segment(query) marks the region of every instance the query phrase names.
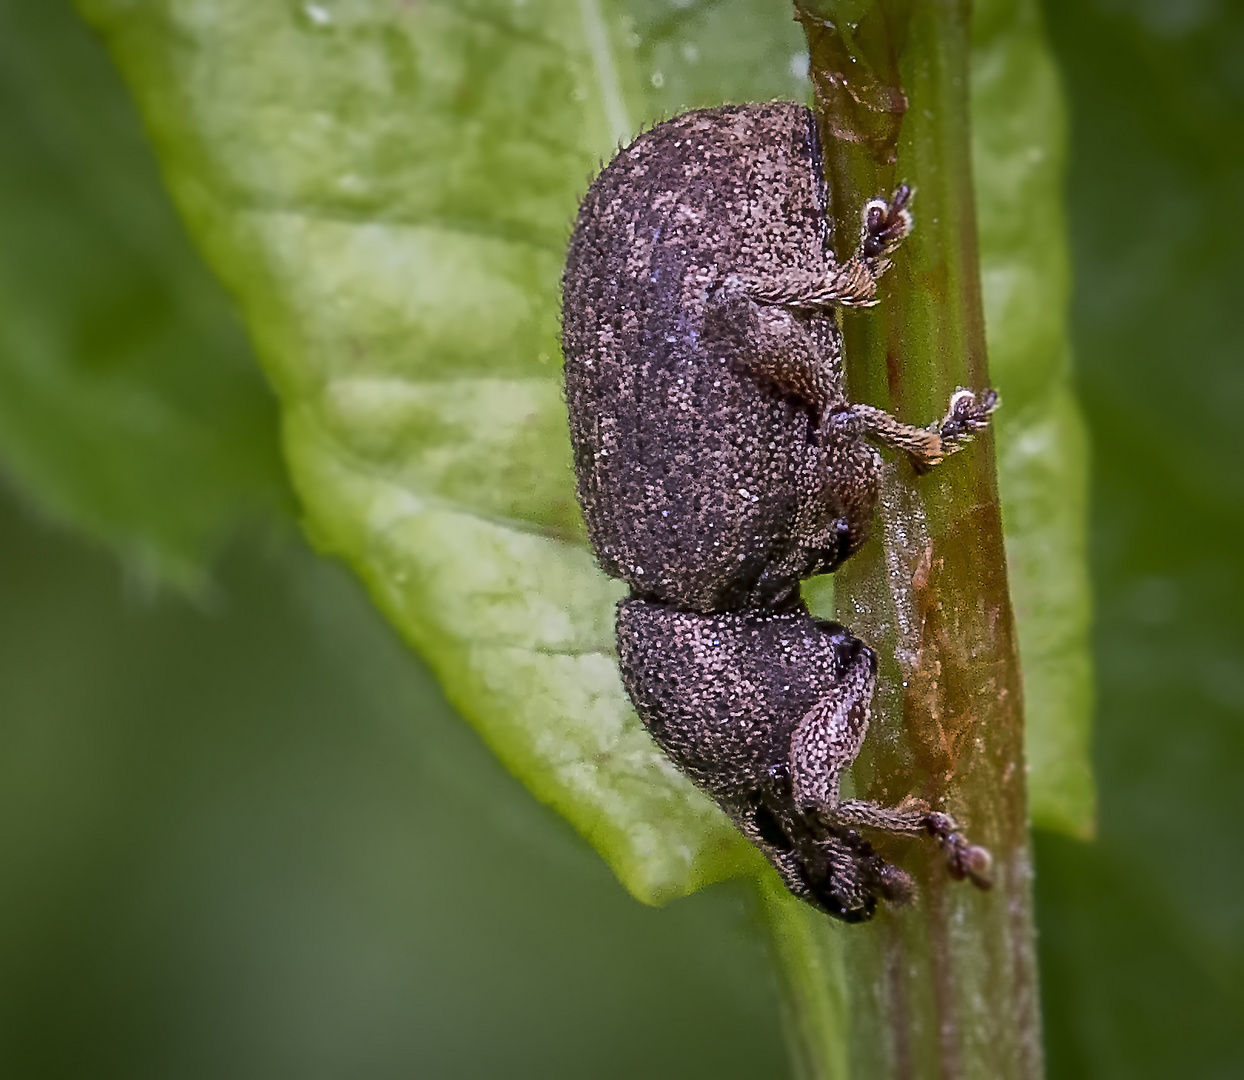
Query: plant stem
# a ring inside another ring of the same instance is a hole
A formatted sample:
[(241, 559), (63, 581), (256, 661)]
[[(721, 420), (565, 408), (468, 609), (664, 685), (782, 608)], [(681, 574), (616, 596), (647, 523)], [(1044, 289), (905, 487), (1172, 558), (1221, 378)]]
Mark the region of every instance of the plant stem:
[[(907, 460), (887, 461), (875, 538), (836, 575), (838, 617), (879, 652), (881, 667), (870, 735), (853, 772), (857, 795), (891, 805), (912, 793), (953, 814), (975, 842), (991, 848), (995, 885), (988, 894), (949, 880), (942, 855), (928, 843), (876, 845), (915, 875), (921, 890), (907, 909), (888, 908), (867, 926), (821, 930), (765, 895), (798, 1031), (799, 1058), (808, 1076), (862, 1080), (959, 1077), (1030, 1080), (1042, 1074), (1023, 755), (1020, 676), (1008, 587), (991, 434), (926, 476), (916, 476)], [(855, 246), (859, 209), (870, 196), (889, 193), (900, 179), (917, 188), (916, 227), (883, 282), (879, 309), (844, 318), (851, 397), (922, 425), (941, 415), (956, 386), (988, 386), (970, 154), (968, 104), (970, 5), (962, 0), (796, 0), (807, 35), (841, 256)], [(802, 935), (833, 961), (819, 963), (832, 983), (835, 963), (841, 963), (846, 986), (814, 987), (808, 953), (781, 945)], [(825, 1047), (831, 1030), (845, 1032), (846, 1047)]]
[(766, 873), (757, 880), (760, 909), (782, 980), (786, 1027), (794, 1074), (801, 1080), (848, 1080), (849, 1014), (841, 929), (820, 912), (790, 894), (775, 873)]

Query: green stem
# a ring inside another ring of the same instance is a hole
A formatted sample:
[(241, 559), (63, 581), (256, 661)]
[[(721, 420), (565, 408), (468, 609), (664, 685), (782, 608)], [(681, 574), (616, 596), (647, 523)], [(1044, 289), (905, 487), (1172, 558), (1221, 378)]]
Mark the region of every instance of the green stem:
[[(883, 846), (920, 881), (920, 897), (906, 909), (888, 909), (867, 926), (822, 930), (762, 891), (792, 1005), (799, 1059), (810, 1076), (859, 1080), (960, 1077), (1029, 1080), (1042, 1074), (1026, 807), (1021, 690), (995, 473), (993, 438), (989, 435), (927, 476), (917, 477), (906, 460), (888, 461), (875, 537), (836, 577), (838, 616), (879, 652), (882, 662), (872, 730), (854, 773), (857, 794), (889, 805), (912, 793), (955, 815), (971, 837), (993, 852), (995, 887), (987, 894), (949, 880), (942, 857), (929, 843)], [(968, 117), (970, 7), (961, 0), (796, 0), (809, 47), (840, 247), (852, 247), (860, 205), (904, 180), (917, 189), (916, 228), (884, 280), (879, 309), (844, 319), (851, 396), (923, 425), (941, 414), (956, 386), (989, 386), (976, 237)], [(815, 984), (818, 966), (829, 983)]]
[(782, 980), (787, 1033), (795, 1074), (801, 1080), (850, 1080), (847, 1052), (849, 1043), (849, 1015), (842, 943), (842, 928), (789, 893), (775, 874), (767, 873), (757, 880), (761, 917), (767, 931)]

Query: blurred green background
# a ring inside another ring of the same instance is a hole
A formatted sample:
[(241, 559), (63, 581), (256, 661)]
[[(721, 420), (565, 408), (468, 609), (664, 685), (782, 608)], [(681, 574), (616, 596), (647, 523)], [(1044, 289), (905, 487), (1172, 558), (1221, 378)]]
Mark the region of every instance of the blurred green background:
[[(277, 457), (274, 412), (227, 304), (181, 236), (116, 75), (64, 0), (0, 0), (0, 584), (0, 1074), (7, 1077), (772, 1076), (785, 1072), (776, 982), (741, 885), (718, 886), (656, 912), (631, 901), (588, 847), (499, 768), (341, 568), (314, 557), (300, 541)], [(1094, 448), (1093, 569), (1097, 613), (1099, 840), (1091, 845), (1038, 834), (1038, 914), (1050, 1077), (1244, 1076), (1244, 912), (1237, 776), (1244, 770), (1243, 477), (1236, 467), (1244, 385), (1239, 318), (1244, 227), (1234, 200), (1244, 189), (1244, 13), (1231, 0), (1047, 0), (1047, 25), (1065, 76), (1072, 116), (1070, 204), (1076, 267), (1074, 351)]]

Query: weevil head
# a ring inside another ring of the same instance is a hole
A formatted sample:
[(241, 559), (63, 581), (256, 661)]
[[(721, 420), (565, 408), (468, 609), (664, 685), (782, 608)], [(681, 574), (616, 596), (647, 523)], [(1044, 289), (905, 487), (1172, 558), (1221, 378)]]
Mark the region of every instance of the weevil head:
[(874, 916), (879, 900), (900, 904), (910, 901), (915, 895), (915, 883), (905, 871), (881, 858), (868, 843), (856, 834), (849, 832), (843, 835), (827, 837), (803, 855), (801, 870), (811, 889), (810, 899), (828, 914), (850, 923), (867, 921)]
[[(837, 919), (850, 923), (866, 922), (874, 916), (880, 901), (896, 904), (910, 902), (917, 892), (913, 879), (904, 870), (884, 860), (856, 831), (829, 825), (816, 815), (797, 812), (771, 790), (753, 795), (747, 813), (734, 815), (744, 832), (763, 851), (793, 893)], [(773, 776), (779, 793), (783, 777)]]

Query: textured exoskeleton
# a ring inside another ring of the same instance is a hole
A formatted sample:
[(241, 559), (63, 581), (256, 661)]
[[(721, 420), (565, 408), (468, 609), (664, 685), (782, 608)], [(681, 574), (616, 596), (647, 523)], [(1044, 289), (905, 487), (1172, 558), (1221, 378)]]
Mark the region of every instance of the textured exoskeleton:
[(770, 859), (791, 891), (839, 918), (856, 923), (872, 917), (878, 899), (906, 899), (914, 889), (908, 875), (876, 854), (858, 829), (935, 836), (946, 851), (951, 874), (987, 885), (989, 855), (956, 832), (953, 820), (914, 799), (893, 808), (839, 797), (839, 779), (857, 755), (866, 733), (876, 674), (875, 654), (841, 625), (814, 619), (804, 610), (700, 614), (636, 599), (619, 604), (617, 639), (622, 677), (643, 721), (663, 750), (694, 782), (718, 802), (746, 836)]
[(578, 214), (563, 281), (563, 340), (566, 389), (579, 494), (592, 543), (605, 571), (626, 581), (637, 594), (699, 611), (778, 607), (796, 601), (800, 578), (832, 570), (865, 541), (876, 502), (879, 460), (866, 436), (893, 443), (924, 464), (935, 464), (981, 427), (994, 403), (992, 394), (957, 393), (945, 418), (927, 429), (901, 424), (880, 410), (848, 402), (843, 388), (842, 343), (833, 308), (873, 304), (877, 277), (910, 227), (905, 188), (864, 208), (858, 253), (844, 265), (835, 262), (830, 246), (831, 222), (815, 120), (802, 104), (772, 103), (694, 111), (660, 124), (623, 149), (591, 186)]
[(839, 799), (839, 779), (857, 755), (866, 731), (875, 677), (874, 655), (843, 627), (811, 619), (798, 596), (802, 578), (834, 569), (863, 543), (876, 505), (880, 462), (870, 437), (906, 451), (920, 468), (935, 465), (985, 424), (997, 398), (960, 389), (940, 422), (916, 428), (845, 397), (837, 307), (870, 305), (889, 256), (911, 229), (906, 187), (862, 208), (857, 251), (845, 264), (836, 262), (816, 123), (803, 105), (772, 103), (691, 112), (661, 124), (624, 149), (593, 183), (579, 211), (563, 281), (565, 378), (578, 490), (592, 544), (605, 571), (629, 584), (633, 598), (620, 604), (617, 637), (623, 679), (641, 717), (670, 758), (718, 802), (775, 866), (792, 892), (849, 921), (868, 919), (880, 898), (901, 899), (913, 891), (910, 877), (878, 856), (858, 829), (931, 834), (947, 849), (951, 873), (985, 884), (989, 855), (959, 836), (951, 819), (912, 799), (894, 807)]

